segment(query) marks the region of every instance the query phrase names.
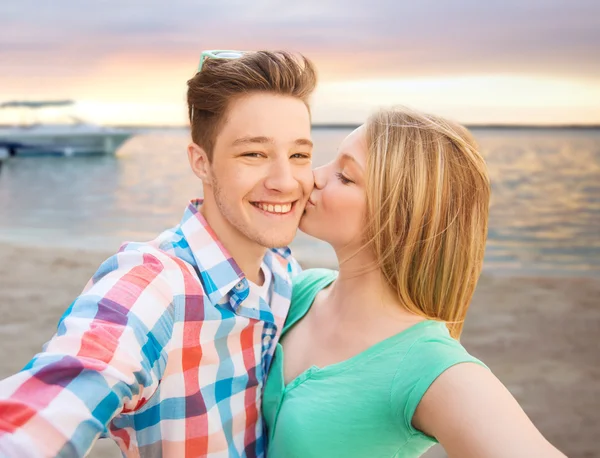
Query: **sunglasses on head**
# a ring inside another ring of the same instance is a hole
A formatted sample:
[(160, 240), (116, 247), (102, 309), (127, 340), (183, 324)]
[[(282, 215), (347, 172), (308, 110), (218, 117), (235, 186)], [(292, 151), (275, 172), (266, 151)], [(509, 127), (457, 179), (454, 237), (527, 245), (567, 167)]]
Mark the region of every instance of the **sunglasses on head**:
[[(204, 62), (209, 59), (235, 59), (239, 58), (246, 53), (246, 51), (226, 50), (208, 50), (202, 52), (201, 55), (197, 73), (201, 72)], [(191, 107), (190, 121), (193, 122), (194, 112), (194, 106)]]
[(246, 53), (246, 51), (226, 50), (208, 50), (201, 53), (200, 61), (197, 72), (201, 72), (204, 62), (208, 59), (235, 59), (239, 58)]

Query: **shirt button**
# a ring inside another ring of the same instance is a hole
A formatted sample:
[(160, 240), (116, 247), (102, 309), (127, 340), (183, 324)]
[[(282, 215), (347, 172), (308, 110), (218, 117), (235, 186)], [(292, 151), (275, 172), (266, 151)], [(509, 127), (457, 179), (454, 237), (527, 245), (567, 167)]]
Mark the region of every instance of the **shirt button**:
[(243, 283), (241, 282), (236, 285), (235, 286), (236, 289), (238, 290), (242, 290), (244, 287)]
[(264, 339), (265, 343), (267, 343), (268, 344), (271, 340), (271, 336), (269, 336), (267, 335)]

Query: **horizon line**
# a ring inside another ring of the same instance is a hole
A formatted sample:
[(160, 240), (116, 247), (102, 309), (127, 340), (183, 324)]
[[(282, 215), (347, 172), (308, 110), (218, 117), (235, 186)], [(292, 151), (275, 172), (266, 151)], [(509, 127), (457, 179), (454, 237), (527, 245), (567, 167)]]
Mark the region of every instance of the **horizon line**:
[[(567, 123), (545, 124), (524, 124), (502, 123), (458, 123), (469, 129), (535, 129), (539, 130), (548, 129), (574, 129), (589, 130), (600, 129), (600, 123)], [(106, 127), (132, 129), (188, 129), (190, 125), (184, 124), (131, 124), (109, 123), (96, 124)], [(362, 123), (313, 123), (310, 128), (317, 129), (355, 129), (362, 125)], [(0, 128), (5, 128), (18, 127), (20, 125), (0, 123)]]
[[(490, 123), (458, 123), (469, 129), (485, 128), (498, 129), (600, 129), (600, 123), (589, 124), (581, 123), (533, 124)], [(174, 129), (180, 129), (189, 128), (189, 125), (179, 124), (175, 125), (165, 124), (102, 124), (108, 127), (128, 128), (137, 129), (151, 128)], [(357, 128), (363, 123), (313, 123), (310, 128), (322, 129), (324, 128), (341, 129)]]

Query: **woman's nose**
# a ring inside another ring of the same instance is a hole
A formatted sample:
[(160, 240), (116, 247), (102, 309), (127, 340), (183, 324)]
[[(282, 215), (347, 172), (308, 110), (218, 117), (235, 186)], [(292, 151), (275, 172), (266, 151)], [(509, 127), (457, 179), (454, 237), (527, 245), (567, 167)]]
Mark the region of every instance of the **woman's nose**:
[(315, 168), (313, 171), (315, 188), (320, 189), (321, 189), (325, 186), (326, 180), (326, 170), (327, 166), (320, 166), (322, 167)]

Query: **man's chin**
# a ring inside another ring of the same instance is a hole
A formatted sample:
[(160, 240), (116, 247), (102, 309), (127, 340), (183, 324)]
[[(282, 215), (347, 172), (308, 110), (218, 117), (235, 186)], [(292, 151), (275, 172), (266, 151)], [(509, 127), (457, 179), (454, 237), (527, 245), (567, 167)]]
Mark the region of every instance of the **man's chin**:
[(293, 239), (292, 237), (292, 239), (280, 240), (272, 240), (267, 242), (262, 245), (269, 249), (283, 248), (288, 246), (292, 243)]
[(271, 234), (261, 234), (256, 237), (255, 241), (266, 248), (271, 249), (276, 248), (280, 248), (288, 246), (294, 239), (296, 231), (294, 233), (285, 235), (277, 234), (269, 235)]

